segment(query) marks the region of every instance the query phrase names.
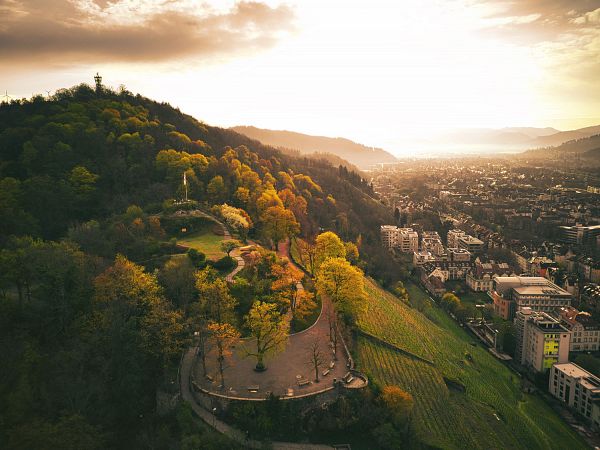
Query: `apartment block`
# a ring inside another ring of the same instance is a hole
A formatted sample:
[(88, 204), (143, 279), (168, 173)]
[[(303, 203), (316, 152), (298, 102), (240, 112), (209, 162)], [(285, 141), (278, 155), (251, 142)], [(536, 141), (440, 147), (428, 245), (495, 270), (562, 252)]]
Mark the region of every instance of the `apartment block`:
[(553, 364), (568, 362), (568, 358), (570, 346), (570, 331), (556, 319), (544, 312), (537, 312), (528, 307), (524, 308), (516, 312), (515, 323), (517, 345), (515, 351), (515, 359), (522, 365), (530, 368), (538, 372), (543, 372), (551, 368)]
[(549, 392), (555, 397), (563, 402), (569, 407), (580, 414), (588, 420), (592, 425), (596, 429), (600, 428), (600, 379), (577, 365), (572, 363), (564, 363), (560, 364), (555, 364), (551, 369), (549, 381)]
[(469, 251), (462, 248), (448, 248), (447, 251), (450, 260), (456, 262), (470, 262), (471, 260), (471, 254)]
[(562, 233), (562, 240), (566, 243), (576, 245), (596, 245), (597, 240), (600, 236), (600, 225), (588, 226), (578, 225), (572, 226), (561, 226), (560, 229)]
[(494, 303), (494, 310), (497, 315), (507, 320), (512, 320), (516, 312), (525, 307), (529, 307), (534, 311), (553, 312), (564, 306), (571, 306), (572, 295), (549, 280), (542, 277), (500, 276), (493, 278), (492, 287), (489, 294)]
[(467, 234), (463, 230), (453, 229), (448, 231), (447, 236), (447, 246), (450, 248), (458, 248), (458, 238)]
[(479, 239), (468, 234), (461, 230), (454, 229), (449, 231), (447, 235), (447, 244), (449, 248), (461, 248), (466, 250), (472, 253), (478, 253), (483, 251), (484, 246), (484, 242)]
[(422, 233), (421, 244), (421, 248), (423, 251), (427, 251), (431, 252), (434, 256), (440, 256), (445, 254), (444, 246), (438, 233), (434, 231), (426, 231)]
[(389, 250), (393, 248), (399, 249), (403, 253), (412, 253), (418, 250), (418, 244), (419, 240), (418, 233), (411, 228), (401, 228), (390, 225), (382, 225), (380, 232), (383, 246)]

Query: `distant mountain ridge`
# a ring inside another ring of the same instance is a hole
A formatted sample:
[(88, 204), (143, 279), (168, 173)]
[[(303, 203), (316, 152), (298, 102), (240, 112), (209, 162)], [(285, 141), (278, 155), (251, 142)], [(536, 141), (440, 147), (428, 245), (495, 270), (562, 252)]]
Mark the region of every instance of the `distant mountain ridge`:
[(560, 157), (575, 154), (579, 157), (595, 163), (600, 163), (600, 134), (577, 139), (574, 139), (557, 146), (549, 146), (541, 148), (531, 149), (521, 154), (523, 157), (530, 158)]
[(559, 132), (558, 133), (546, 136), (541, 136), (536, 139), (536, 147), (543, 147), (560, 145), (569, 141), (585, 138), (595, 135), (600, 134), (600, 125), (596, 126), (592, 126), (574, 130)]
[(251, 126), (237, 126), (230, 129), (234, 131), (261, 142), (275, 147), (298, 150), (301, 154), (328, 153), (335, 155), (363, 169), (371, 165), (379, 163), (390, 163), (397, 162), (396, 158), (390, 153), (380, 148), (369, 147), (344, 138), (336, 138), (320, 136), (315, 136), (284, 130), (276, 130), (262, 129)]
[(498, 150), (524, 151), (530, 149), (558, 146), (569, 141), (586, 138), (600, 133), (600, 125), (565, 131), (560, 131), (550, 127), (543, 128), (527, 127), (510, 127), (499, 129), (476, 128), (455, 130), (433, 137), (431, 141), (439, 144), (444, 142), (450, 145), (481, 146), (481, 152), (489, 153)]

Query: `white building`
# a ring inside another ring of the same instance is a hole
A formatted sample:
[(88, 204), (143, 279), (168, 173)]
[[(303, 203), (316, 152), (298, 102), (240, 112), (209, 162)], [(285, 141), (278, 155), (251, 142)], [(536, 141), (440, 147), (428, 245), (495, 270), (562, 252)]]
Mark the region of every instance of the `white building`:
[(415, 251), (413, 254), (413, 265), (417, 266), (421, 266), (427, 263), (435, 260), (435, 257), (428, 251)]
[(434, 231), (423, 232), (421, 240), (421, 248), (423, 251), (427, 251), (431, 252), (434, 256), (442, 256), (445, 252), (444, 247), (440, 237), (438, 233)]
[(558, 312), (561, 322), (571, 333), (571, 339), (570, 350), (575, 352), (582, 351), (596, 351), (600, 350), (600, 326), (592, 317), (588, 312), (581, 312), (572, 306), (561, 307)]
[(448, 232), (447, 237), (447, 244), (449, 248), (461, 248), (473, 253), (481, 252), (483, 250), (484, 242), (479, 239), (467, 234), (461, 230), (453, 229)]
[(394, 248), (398, 249), (403, 253), (412, 253), (418, 250), (418, 233), (411, 228), (401, 228), (391, 225), (381, 225), (381, 237), (383, 246), (389, 250)]
[(591, 422), (594, 428), (600, 428), (600, 379), (582, 368), (572, 363), (565, 363), (563, 364), (555, 364), (550, 372), (549, 385), (549, 392), (554, 396), (576, 411)]

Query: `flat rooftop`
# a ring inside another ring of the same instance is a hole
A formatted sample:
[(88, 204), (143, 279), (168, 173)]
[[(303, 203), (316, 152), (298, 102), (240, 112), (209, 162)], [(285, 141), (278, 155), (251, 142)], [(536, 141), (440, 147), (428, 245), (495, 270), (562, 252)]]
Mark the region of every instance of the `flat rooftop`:
[(545, 296), (543, 295), (552, 296), (570, 296), (572, 295), (560, 288), (556, 287), (557, 288), (546, 286), (532, 285), (530, 286), (519, 286), (513, 287), (514, 291), (520, 295), (526, 295)]
[(558, 370), (564, 373), (569, 376), (576, 378), (586, 377), (589, 376), (593, 376), (591, 373), (573, 363), (564, 363), (560, 364), (554, 364), (554, 367)]
[(484, 242), (479, 239), (469, 235), (463, 235), (459, 237), (459, 240), (464, 242), (468, 244), (482, 245), (483, 243)]
[(570, 295), (569, 293), (544, 277), (503, 276), (494, 277), (496, 284), (497, 292), (502, 293), (513, 289), (518, 293), (524, 295)]
[(560, 371), (564, 373), (568, 376), (579, 379), (580, 384), (585, 388), (596, 392), (600, 392), (600, 379), (589, 372), (573, 363), (565, 363), (561, 364), (555, 364), (554, 366)]

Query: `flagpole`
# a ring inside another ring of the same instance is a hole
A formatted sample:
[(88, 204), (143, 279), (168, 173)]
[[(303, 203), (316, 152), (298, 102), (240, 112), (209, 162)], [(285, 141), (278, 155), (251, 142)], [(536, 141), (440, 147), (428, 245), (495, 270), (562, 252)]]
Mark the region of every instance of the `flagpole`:
[(187, 203), (188, 199), (187, 181), (187, 179), (186, 174), (184, 171), (183, 176), (183, 182), (185, 190), (185, 200)]

